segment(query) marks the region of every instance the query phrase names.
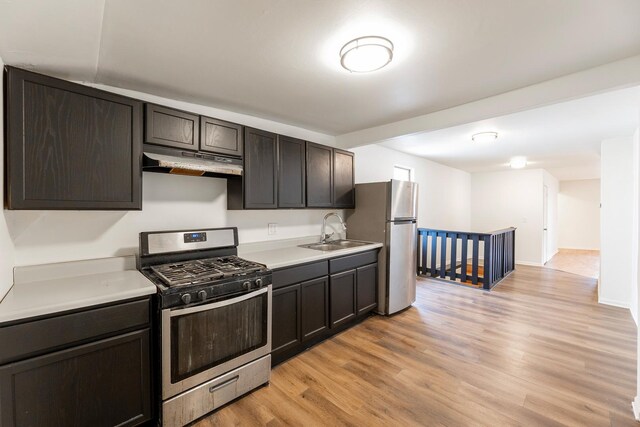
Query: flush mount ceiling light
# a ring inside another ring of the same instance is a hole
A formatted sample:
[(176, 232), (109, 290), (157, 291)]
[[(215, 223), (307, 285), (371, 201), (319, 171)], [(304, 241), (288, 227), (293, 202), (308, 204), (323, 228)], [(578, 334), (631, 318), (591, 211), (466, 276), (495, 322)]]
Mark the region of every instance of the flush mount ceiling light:
[(481, 132), (483, 133), (479, 133), (472, 135), (472, 141), (475, 142), (482, 143), (487, 142), (491, 142), (496, 140), (498, 136), (498, 132)]
[(384, 37), (374, 36), (366, 36), (357, 38), (345, 44), (340, 51), (341, 65), (350, 72), (361, 73), (369, 72), (381, 69), (391, 62), (393, 55), (393, 51), (394, 47), (392, 42)]
[(527, 165), (527, 161), (526, 157), (520, 156), (516, 157), (513, 157), (510, 161), (510, 167), (514, 169), (519, 169), (523, 168)]

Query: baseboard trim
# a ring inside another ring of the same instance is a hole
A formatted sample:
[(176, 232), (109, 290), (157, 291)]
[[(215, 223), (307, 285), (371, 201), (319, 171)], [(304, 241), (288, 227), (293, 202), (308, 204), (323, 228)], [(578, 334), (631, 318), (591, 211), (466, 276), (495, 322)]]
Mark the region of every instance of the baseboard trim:
[(636, 396), (632, 402), (632, 409), (636, 420), (640, 421), (640, 397)]
[(516, 266), (519, 265), (532, 266), (539, 267), (543, 267), (544, 265), (545, 264), (535, 262), (521, 261), (517, 261), (516, 259)]
[(618, 307), (627, 309), (631, 309), (628, 303), (619, 301), (602, 298), (598, 297), (598, 303), (600, 304)]
[(574, 247), (562, 247), (558, 249), (561, 250), (571, 250), (590, 251), (600, 251), (600, 248), (592, 248)]

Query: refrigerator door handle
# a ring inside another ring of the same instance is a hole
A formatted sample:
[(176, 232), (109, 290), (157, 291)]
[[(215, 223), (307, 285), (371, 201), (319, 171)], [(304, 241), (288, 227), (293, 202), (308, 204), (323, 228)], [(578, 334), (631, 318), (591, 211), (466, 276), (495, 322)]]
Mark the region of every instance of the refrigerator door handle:
[(394, 218), (389, 221), (391, 223), (416, 223), (416, 219), (414, 218)]

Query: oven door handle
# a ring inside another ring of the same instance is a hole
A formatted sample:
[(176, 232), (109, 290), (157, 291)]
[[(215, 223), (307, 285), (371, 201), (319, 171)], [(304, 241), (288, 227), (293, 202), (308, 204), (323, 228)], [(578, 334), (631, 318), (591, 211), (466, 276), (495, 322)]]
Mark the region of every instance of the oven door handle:
[(271, 284), (269, 286), (237, 297), (213, 303), (203, 304), (195, 307), (189, 308), (184, 308), (174, 309), (170, 310), (170, 317), (180, 316), (214, 309), (234, 304), (250, 299), (268, 292), (270, 290)]

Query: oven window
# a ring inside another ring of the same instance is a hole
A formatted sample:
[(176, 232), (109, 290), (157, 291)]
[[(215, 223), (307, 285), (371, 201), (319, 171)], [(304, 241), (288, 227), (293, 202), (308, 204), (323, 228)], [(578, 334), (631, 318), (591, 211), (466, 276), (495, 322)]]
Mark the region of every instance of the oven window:
[(267, 309), (268, 293), (233, 304), (181, 316), (176, 316), (171, 319), (171, 375), (173, 383), (208, 369), (263, 346), (267, 344)]

